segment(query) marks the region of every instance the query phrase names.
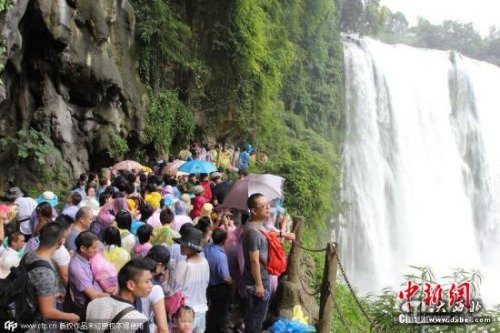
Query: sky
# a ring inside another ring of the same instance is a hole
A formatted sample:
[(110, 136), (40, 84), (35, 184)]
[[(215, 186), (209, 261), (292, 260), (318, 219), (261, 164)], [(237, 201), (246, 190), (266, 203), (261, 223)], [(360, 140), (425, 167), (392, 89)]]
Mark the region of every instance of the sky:
[(472, 22), (477, 30), (484, 36), (488, 35), (490, 26), (495, 25), (500, 29), (500, 0), (380, 0), (381, 4), (390, 8), (392, 12), (402, 11), (412, 26), (417, 23), (417, 16), (422, 16), (434, 24), (440, 24), (443, 20), (450, 19), (466, 23)]

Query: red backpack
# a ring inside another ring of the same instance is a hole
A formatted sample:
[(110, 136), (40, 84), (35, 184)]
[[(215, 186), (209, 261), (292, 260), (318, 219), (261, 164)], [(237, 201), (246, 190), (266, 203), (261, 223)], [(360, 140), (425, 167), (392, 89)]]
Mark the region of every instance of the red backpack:
[(279, 276), (286, 271), (287, 267), (287, 259), (286, 254), (281, 241), (274, 232), (265, 232), (261, 230), (261, 233), (266, 237), (268, 244), (268, 259), (266, 269), (271, 275), (275, 275)]

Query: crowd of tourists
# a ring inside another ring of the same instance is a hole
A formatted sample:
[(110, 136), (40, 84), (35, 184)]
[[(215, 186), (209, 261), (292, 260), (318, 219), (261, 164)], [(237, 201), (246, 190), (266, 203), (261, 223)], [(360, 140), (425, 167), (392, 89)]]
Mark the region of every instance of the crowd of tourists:
[(245, 170), (250, 166), (257, 163), (262, 164), (266, 164), (268, 160), (267, 152), (263, 151), (256, 151), (249, 143), (242, 149), (233, 146), (221, 145), (207, 146), (196, 143), (192, 145), (188, 145), (178, 153), (178, 157), (182, 160), (188, 161), (192, 159), (206, 160), (215, 164), (222, 170), (226, 170), (230, 172), (236, 172), (240, 170)]
[[(168, 164), (160, 160), (157, 166), (130, 170), (105, 168), (96, 173), (82, 174), (64, 201), (48, 189), (33, 199), (17, 186), (11, 186), (0, 205), (0, 304), (0, 320), (19, 318), (22, 313), (15, 296), (26, 289), (25, 298), (31, 311), (29, 331), (150, 332), (261, 332), (268, 308), (277, 288), (278, 276), (270, 273), (268, 267), (268, 235), (272, 233), (281, 241), (295, 239), (290, 230), (290, 222), (279, 198), (271, 202), (262, 194), (251, 194), (247, 200), (247, 211), (221, 206), (233, 182), (225, 178), (228, 172), (237, 172), (240, 180), (247, 176), (246, 170), (251, 163), (267, 163), (267, 155), (263, 154), (257, 157), (250, 144), (241, 150), (195, 146), (185, 147), (177, 156), (183, 160), (202, 159), (218, 165), (218, 170), (209, 174), (174, 174), (166, 171)], [(6, 287), (21, 283), (23, 274), (27, 275), (26, 288)]]

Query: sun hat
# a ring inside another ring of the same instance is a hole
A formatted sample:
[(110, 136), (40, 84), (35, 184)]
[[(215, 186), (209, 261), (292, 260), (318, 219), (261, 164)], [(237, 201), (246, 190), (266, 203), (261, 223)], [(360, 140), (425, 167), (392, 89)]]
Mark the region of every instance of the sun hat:
[(37, 204), (39, 204), (43, 202), (48, 202), (53, 208), (57, 206), (59, 202), (58, 200), (58, 196), (54, 193), (51, 191), (44, 191), (36, 200)]
[(187, 229), (183, 235), (179, 238), (174, 238), (173, 240), (177, 243), (181, 245), (192, 249), (196, 251), (197, 252), (201, 252), (203, 251), (203, 247), (201, 246), (202, 232), (196, 228), (192, 227), (193, 228), (187, 228)]
[(199, 195), (203, 193), (204, 192), (204, 188), (200, 185), (196, 185), (195, 187), (194, 185), (193, 191), (195, 195)]

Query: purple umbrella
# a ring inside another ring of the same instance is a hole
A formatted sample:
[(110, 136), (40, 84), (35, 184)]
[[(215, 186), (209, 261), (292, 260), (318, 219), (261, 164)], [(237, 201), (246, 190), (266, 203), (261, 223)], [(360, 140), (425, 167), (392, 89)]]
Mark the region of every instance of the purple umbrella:
[(236, 208), (242, 210), (248, 210), (247, 203), (248, 197), (256, 193), (261, 193), (270, 201), (279, 198), (283, 198), (283, 194), (282, 187), (284, 182), (284, 178), (269, 174), (250, 174), (242, 179), (235, 182), (229, 189), (225, 196), (222, 207), (231, 208)]

